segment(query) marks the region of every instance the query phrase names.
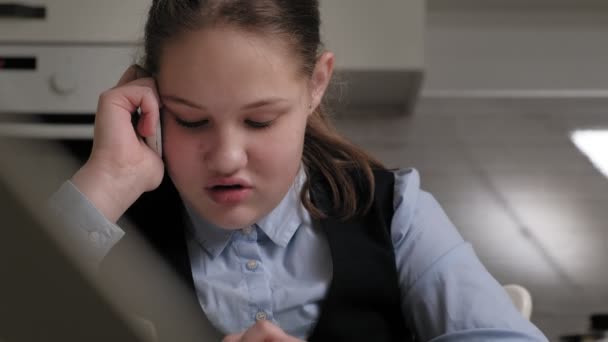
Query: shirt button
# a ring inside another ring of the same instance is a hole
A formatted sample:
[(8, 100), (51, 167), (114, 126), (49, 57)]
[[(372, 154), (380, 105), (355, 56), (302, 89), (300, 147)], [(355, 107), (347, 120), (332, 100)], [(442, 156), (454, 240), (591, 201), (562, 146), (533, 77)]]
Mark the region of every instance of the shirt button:
[(100, 239), (100, 234), (97, 232), (93, 232), (89, 233), (89, 240), (94, 243), (98, 243)]
[(267, 319), (267, 315), (266, 313), (262, 311), (258, 311), (255, 316), (256, 321), (260, 321), (265, 320)]
[(242, 229), (242, 233), (245, 235), (250, 235), (252, 233), (253, 229), (251, 226), (247, 227)]
[(257, 269), (258, 265), (257, 261), (253, 260), (249, 260), (246, 265), (246, 268), (251, 271)]

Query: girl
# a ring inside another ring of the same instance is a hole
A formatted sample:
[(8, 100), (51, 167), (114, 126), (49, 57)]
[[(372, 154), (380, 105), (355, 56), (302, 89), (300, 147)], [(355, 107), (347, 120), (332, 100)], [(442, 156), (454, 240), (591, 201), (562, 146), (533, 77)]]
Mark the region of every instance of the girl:
[[(116, 87), (101, 94), (96, 117), (94, 144), (89, 160), (57, 193), (54, 202), (58, 207), (75, 197), (84, 203), (80, 211), (59, 210), (65, 215), (77, 215), (81, 228), (94, 233), (98, 262), (112, 249), (104, 263), (112, 263), (112, 254), (128, 236), (115, 223), (127, 211), (147, 238), (191, 286), (203, 312), (228, 341), (342, 340), (347, 341), (494, 341), (546, 341), (543, 335), (517, 312), (500, 285), (487, 272), (430, 195), (420, 190), (416, 170), (387, 171), (381, 164), (340, 136), (329, 122), (321, 102), (332, 75), (334, 56), (320, 45), (318, 0), (153, 0), (145, 30), (145, 58), (143, 64), (147, 77), (134, 67), (127, 70)], [(162, 159), (137, 136), (150, 137), (161, 124), (163, 145)], [(131, 113), (140, 107), (143, 115), (135, 127), (131, 124)]]

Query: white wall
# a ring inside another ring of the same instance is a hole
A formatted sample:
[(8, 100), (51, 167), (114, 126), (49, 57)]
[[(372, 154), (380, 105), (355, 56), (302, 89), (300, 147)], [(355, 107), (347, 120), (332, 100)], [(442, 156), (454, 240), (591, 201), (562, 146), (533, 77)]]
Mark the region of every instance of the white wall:
[(31, 0), (29, 1), (17, 1), (32, 6), (40, 6), (46, 8), (46, 15), (44, 19), (3, 18), (0, 22), (0, 43), (50, 42), (68, 42), (133, 44), (139, 42), (143, 34), (143, 25), (151, 0), (106, 0), (102, 1), (94, 0)]
[(341, 68), (352, 70), (418, 70), (423, 67), (424, 59), (424, 34), (425, 0), (327, 0), (320, 2), (322, 19), (322, 35), (327, 47), (336, 54), (336, 64)]
[(429, 95), (450, 92), (482, 91), (486, 92), (512, 90), (547, 90), (554, 94), (570, 90), (599, 89), (608, 90), (608, 4), (590, 0), (532, 1), (464, 1), (429, 0), (428, 7), (426, 45), (426, 58), (427, 70), (424, 87), (424, 94)]

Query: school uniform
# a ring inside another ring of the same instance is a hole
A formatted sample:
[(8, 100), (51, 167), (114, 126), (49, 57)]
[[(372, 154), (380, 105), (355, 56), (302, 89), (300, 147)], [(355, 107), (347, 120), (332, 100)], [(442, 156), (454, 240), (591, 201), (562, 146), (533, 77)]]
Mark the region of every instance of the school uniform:
[[(190, 287), (207, 319), (223, 334), (240, 332), (261, 319), (270, 320), (290, 335), (313, 341), (340, 340), (351, 341), (547, 341), (541, 332), (518, 313), (502, 288), (477, 259), (470, 244), (465, 242), (432, 196), (420, 189), (419, 175), (415, 170), (379, 171), (375, 173), (376, 185), (374, 205), (368, 214), (343, 222), (333, 219), (313, 220), (299, 201), (299, 191), (306, 177), (302, 169), (289, 191), (276, 208), (254, 225), (237, 231), (227, 231), (212, 225), (183, 204), (168, 178), (158, 190), (144, 194), (128, 211), (145, 236)], [(68, 180), (51, 200), (56, 211), (84, 236), (96, 234), (92, 263), (102, 262), (102, 270), (120, 261), (113, 257), (128, 238), (118, 226), (107, 221)], [(312, 190), (312, 200), (323, 208), (331, 208), (325, 188), (317, 185)]]

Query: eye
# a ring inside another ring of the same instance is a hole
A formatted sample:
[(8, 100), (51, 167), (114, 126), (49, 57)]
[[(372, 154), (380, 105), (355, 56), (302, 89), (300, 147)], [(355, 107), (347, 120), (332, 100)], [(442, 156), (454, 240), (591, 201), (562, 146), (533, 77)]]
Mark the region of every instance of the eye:
[(180, 118), (172, 111), (168, 110), (168, 108), (164, 107), (161, 110), (161, 115), (165, 115), (170, 114), (170, 116), (178, 125), (183, 127), (192, 129), (199, 128), (208, 124), (209, 120), (207, 119), (195, 121), (187, 121)]
[(245, 123), (250, 126), (250, 127), (259, 129), (268, 127), (272, 124), (274, 120), (272, 120), (261, 122), (249, 120), (245, 120)]
[(174, 117), (175, 120), (177, 124), (183, 127), (188, 128), (197, 128), (202, 127), (208, 124), (209, 120), (191, 121), (187, 121)]

